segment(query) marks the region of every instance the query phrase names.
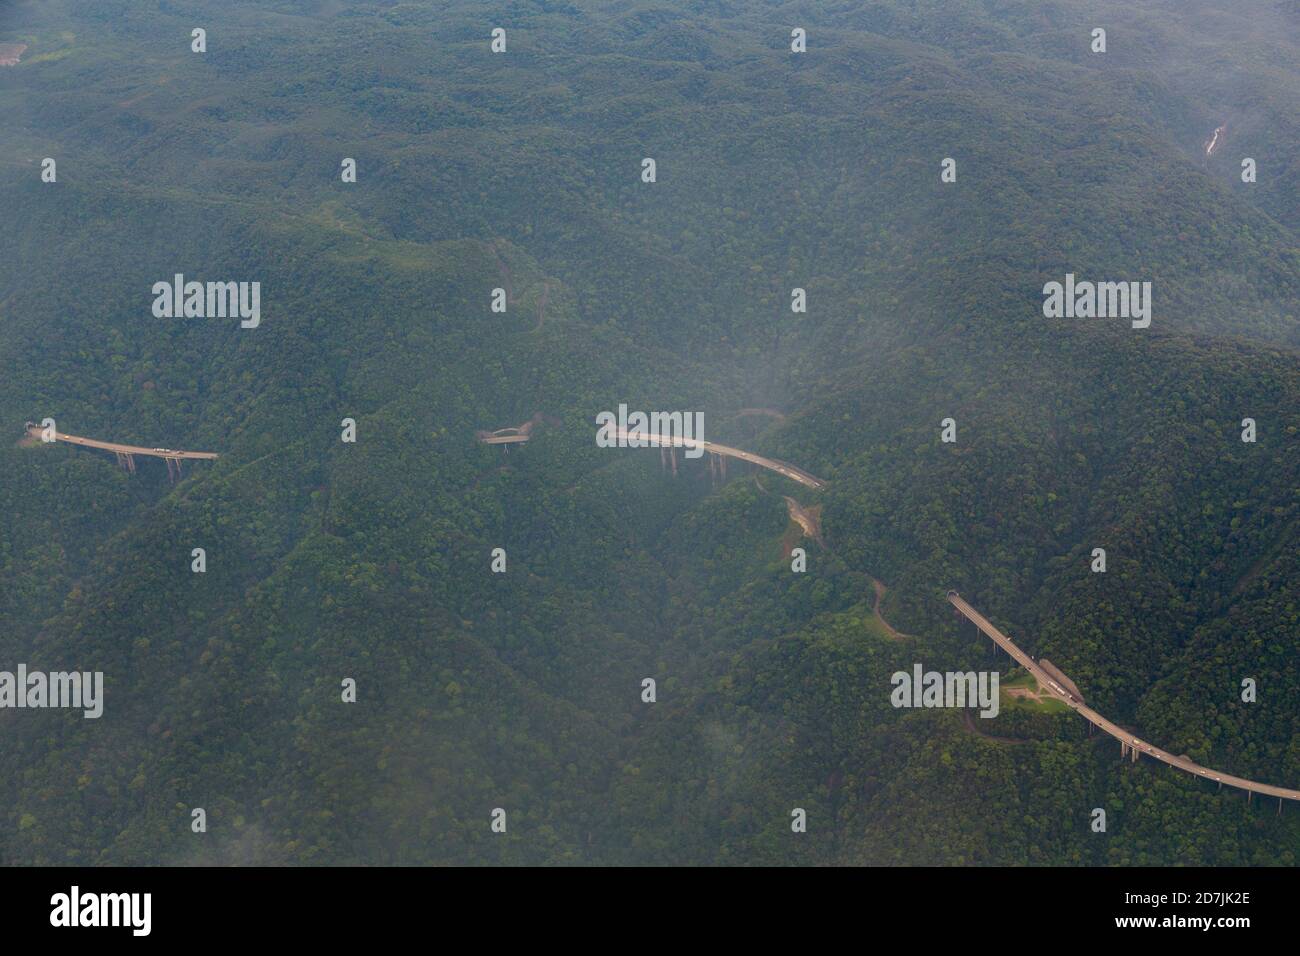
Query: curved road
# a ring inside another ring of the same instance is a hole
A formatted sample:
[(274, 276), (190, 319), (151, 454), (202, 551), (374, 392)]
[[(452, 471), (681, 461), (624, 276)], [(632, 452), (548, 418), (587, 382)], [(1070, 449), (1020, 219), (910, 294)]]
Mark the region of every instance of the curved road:
[(700, 448), (708, 452), (744, 460), (768, 469), (813, 489), (825, 488), (825, 482), (792, 464), (758, 455), (739, 449), (701, 439), (686, 439), (681, 437), (648, 432), (630, 431), (621, 427), (614, 430), (617, 437), (624, 440), (646, 441), (653, 447), (669, 447)]
[[(1187, 773), (1246, 791), (1300, 802), (1300, 790), (1266, 784), (1203, 767), (1184, 756), (1177, 756), (1144, 741), (1097, 712), (1064, 687), (1040, 665), (964, 600), (956, 591), (947, 592), (948, 601), (962, 614), (1034, 676), (1040, 686), (1097, 727), (1120, 742), (1125, 755), (1131, 754), (1134, 761), (1143, 753)], [(754, 463), (814, 489), (825, 488), (825, 482), (789, 463), (700, 439), (687, 439), (675, 436), (616, 428), (615, 435), (623, 441), (643, 441), (654, 447), (700, 448), (711, 453), (725, 455)], [(495, 435), (480, 432), (480, 440), (489, 443), (527, 441), (528, 434)], [(793, 500), (786, 497), (788, 507)]]
[[(827, 484), (815, 476), (787, 462), (762, 456), (736, 448), (700, 439), (686, 439), (681, 437), (648, 432), (630, 431), (620, 427), (615, 430), (616, 437), (624, 441), (645, 441), (650, 447), (670, 447), (699, 448), (708, 452), (747, 461), (775, 472), (813, 489), (822, 489)], [(478, 440), (485, 444), (510, 444), (527, 442), (531, 436), (521, 428), (506, 428), (491, 432), (480, 431), (477, 435)]]
[[(1188, 773), (1251, 792), (1300, 802), (1300, 791), (1261, 783), (1202, 767), (1185, 757), (1175, 756), (1138, 738), (1089, 707), (1059, 684), (1026, 653), (971, 606), (954, 589), (946, 595), (951, 604), (1035, 677), (1039, 685), (1100, 729), (1120, 741), (1125, 753), (1131, 749), (1134, 760), (1143, 753)], [(711, 453), (732, 457), (759, 465), (814, 489), (825, 488), (825, 482), (789, 463), (701, 439), (692, 439), (617, 428), (616, 437), (626, 441), (646, 441), (653, 447), (700, 448)], [(219, 457), (217, 453), (151, 448), (96, 440), (55, 431), (55, 440), (106, 450), (125, 455), (143, 455), (175, 460), (211, 460)], [(484, 435), (479, 438), (486, 443), (528, 441), (528, 431), (520, 428), (512, 435)], [(41, 438), (42, 428), (30, 425), (27, 430), (30, 437)]]
[(1193, 775), (1252, 792), (1285, 799), (1300, 801), (1300, 791), (1261, 783), (1203, 767), (1185, 757), (1173, 755), (1136, 737), (1130, 732), (1110, 721), (1064, 689), (1039, 665), (954, 591), (948, 591), (947, 598), (954, 607), (1033, 675), (1041, 687), (1077, 712), (1095, 726), (1121, 742), (1123, 753), (1132, 753), (1134, 761), (1143, 753)]

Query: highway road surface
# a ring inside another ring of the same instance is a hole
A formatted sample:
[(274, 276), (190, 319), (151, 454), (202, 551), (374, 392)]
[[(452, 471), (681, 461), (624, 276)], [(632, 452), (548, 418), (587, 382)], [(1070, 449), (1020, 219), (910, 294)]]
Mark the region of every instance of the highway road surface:
[[(949, 591), (947, 597), (956, 609), (1001, 647), (1034, 677), (1042, 688), (1100, 729), (1120, 742), (1125, 755), (1131, 754), (1134, 760), (1144, 754), (1190, 774), (1243, 790), (1288, 800), (1300, 801), (1300, 791), (1258, 782), (1201, 766), (1183, 756), (1176, 756), (1137, 737), (1088, 706), (971, 606), (955, 591)], [(813, 489), (825, 488), (825, 482), (791, 464), (709, 441), (619, 428), (614, 432), (619, 440), (643, 442), (653, 447), (699, 448), (708, 452), (751, 462)], [(527, 441), (529, 436), (524, 429), (503, 429), (496, 433), (480, 432), (478, 438), (486, 443), (506, 443)], [(785, 498), (793, 516), (793, 499)], [(1073, 686), (1067, 677), (1064, 684)]]
[[(826, 483), (807, 472), (787, 462), (769, 458), (732, 447), (700, 439), (689, 439), (655, 433), (635, 431), (618, 428), (615, 434), (620, 440), (644, 441), (652, 447), (667, 447), (700, 448), (708, 452), (747, 461), (773, 471), (808, 487), (816, 489), (824, 488)], [(510, 428), (491, 432), (478, 432), (477, 437), (480, 442), (486, 444), (506, 444), (527, 442), (530, 437), (527, 431)]]
[(719, 444), (701, 439), (686, 439), (681, 437), (648, 432), (632, 431), (622, 428), (616, 428), (615, 433), (619, 439), (626, 440), (646, 441), (653, 447), (669, 447), (700, 448), (708, 452), (747, 461), (773, 471), (801, 484), (816, 489), (824, 488), (826, 483), (798, 467), (783, 461), (772, 459), (729, 446)]
[(949, 591), (947, 597), (957, 610), (972, 622), (1035, 677), (1041, 687), (1069, 706), (1095, 726), (1121, 742), (1123, 753), (1132, 753), (1134, 760), (1142, 753), (1193, 775), (1248, 791), (1290, 800), (1300, 801), (1300, 790), (1285, 788), (1257, 782), (1200, 766), (1187, 758), (1173, 755), (1138, 738), (1089, 707), (1063, 688), (1027, 654), (1018, 648), (1012, 641), (965, 601), (956, 591)]
[(479, 437), (480, 442), (486, 444), (502, 444), (521, 443), (529, 441), (530, 436), (526, 434), (508, 434), (504, 435), (486, 434)]
[[(57, 441), (106, 450), (125, 455), (143, 455), (176, 460), (211, 460), (219, 457), (218, 453), (189, 451), (161, 448), (153, 448), (101, 441), (55, 431), (54, 435)], [(43, 431), (39, 426), (32, 426), (27, 429), (29, 437), (40, 439)]]
[[(1033, 659), (970, 605), (955, 591), (949, 591), (947, 597), (955, 608), (1034, 676), (1039, 685), (1094, 725), (1120, 742), (1125, 753), (1131, 752), (1134, 757), (1145, 754), (1188, 773), (1247, 791), (1300, 802), (1300, 791), (1257, 782), (1200, 766), (1186, 757), (1176, 756), (1142, 740), (1089, 707), (1059, 683)], [(791, 464), (709, 441), (618, 428), (617, 438), (627, 441), (644, 441), (652, 447), (700, 448), (704, 451), (748, 461), (816, 490), (825, 487), (825, 482)], [(55, 440), (109, 451), (126, 456), (142, 455), (174, 460), (211, 460), (219, 457), (217, 453), (146, 447), (97, 440), (55, 431)], [(529, 439), (529, 429), (501, 429), (505, 434), (480, 433), (479, 440), (490, 444), (523, 442)], [(42, 428), (30, 424), (26, 431), (32, 438), (41, 439)]]

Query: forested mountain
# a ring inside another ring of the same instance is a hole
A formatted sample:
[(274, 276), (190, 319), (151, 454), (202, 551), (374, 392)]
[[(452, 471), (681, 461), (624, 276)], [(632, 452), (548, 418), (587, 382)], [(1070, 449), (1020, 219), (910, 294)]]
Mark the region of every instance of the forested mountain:
[[(1300, 788), (1300, 230), (1296, 4), (1011, 0), (382, 2), (378, 0), (23, 0), (0, 7), (0, 43), (24, 46), (16, 66), (0, 66), (0, 430), (0, 655), (0, 665), (105, 672), (105, 712), (0, 710), (0, 863), (449, 863), (1294, 864), (1300, 861), (1300, 807), (1258, 803), (1153, 762), (1132, 764), (1070, 713), (1008, 705), (996, 720), (890, 706), (892, 672), (993, 666), (989, 642), (956, 619), (943, 594), (955, 587), (1030, 652), (1056, 662), (1101, 712), (1172, 752), (1244, 777)], [(821, 492), (730, 462), (725, 482), (689, 459), (672, 476), (655, 452), (596, 447), (594, 416), (618, 407), (703, 410), (707, 438), (794, 463), (827, 481)], [(1119, 318), (1045, 318), (1043, 287), (1066, 278), (1152, 282), (1150, 328)], [(155, 317), (151, 286), (178, 273), (202, 281), (260, 281), (261, 320)], [(68, 433), (145, 446), (219, 451), (172, 485), (158, 460), (124, 473), (107, 452), (21, 441), (23, 423), (49, 417)], [(820, 510), (824, 543), (799, 538), (782, 495)], [(475, 436), (537, 417), (530, 441), (506, 451)], [(808, 549), (808, 572), (791, 573), (791, 546)], [(808, 833), (791, 834), (791, 808), (808, 810)], [(1107, 808), (1108, 832), (1090, 831), (1092, 808)], [(510, 814), (507, 834), (488, 828), (496, 807)], [(191, 832), (193, 807), (207, 810), (208, 833)]]

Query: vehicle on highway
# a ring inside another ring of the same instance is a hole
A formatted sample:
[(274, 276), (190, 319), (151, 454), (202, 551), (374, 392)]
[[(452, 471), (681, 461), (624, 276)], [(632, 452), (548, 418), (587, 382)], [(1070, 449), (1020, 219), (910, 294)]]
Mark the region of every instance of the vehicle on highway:
[(1048, 682), (1049, 686), (1060, 695), (1066, 698), (1071, 702), (1075, 702), (1076, 700), (1075, 696), (1053, 680), (1049, 679)]

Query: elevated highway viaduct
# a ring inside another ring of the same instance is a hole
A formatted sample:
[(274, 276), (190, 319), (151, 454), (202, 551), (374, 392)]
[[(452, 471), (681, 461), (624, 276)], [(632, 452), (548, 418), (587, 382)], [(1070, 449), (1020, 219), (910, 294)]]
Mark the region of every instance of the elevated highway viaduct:
[(1135, 761), (1144, 754), (1190, 774), (1243, 790), (1285, 800), (1300, 801), (1300, 790), (1262, 783), (1201, 766), (1184, 756), (1176, 756), (1143, 740), (1103, 716), (1061, 685), (1030, 656), (961, 597), (954, 589), (947, 593), (948, 601), (982, 632), (1002, 648), (1037, 680), (1040, 686), (1092, 724), (1121, 743), (1121, 752)]

